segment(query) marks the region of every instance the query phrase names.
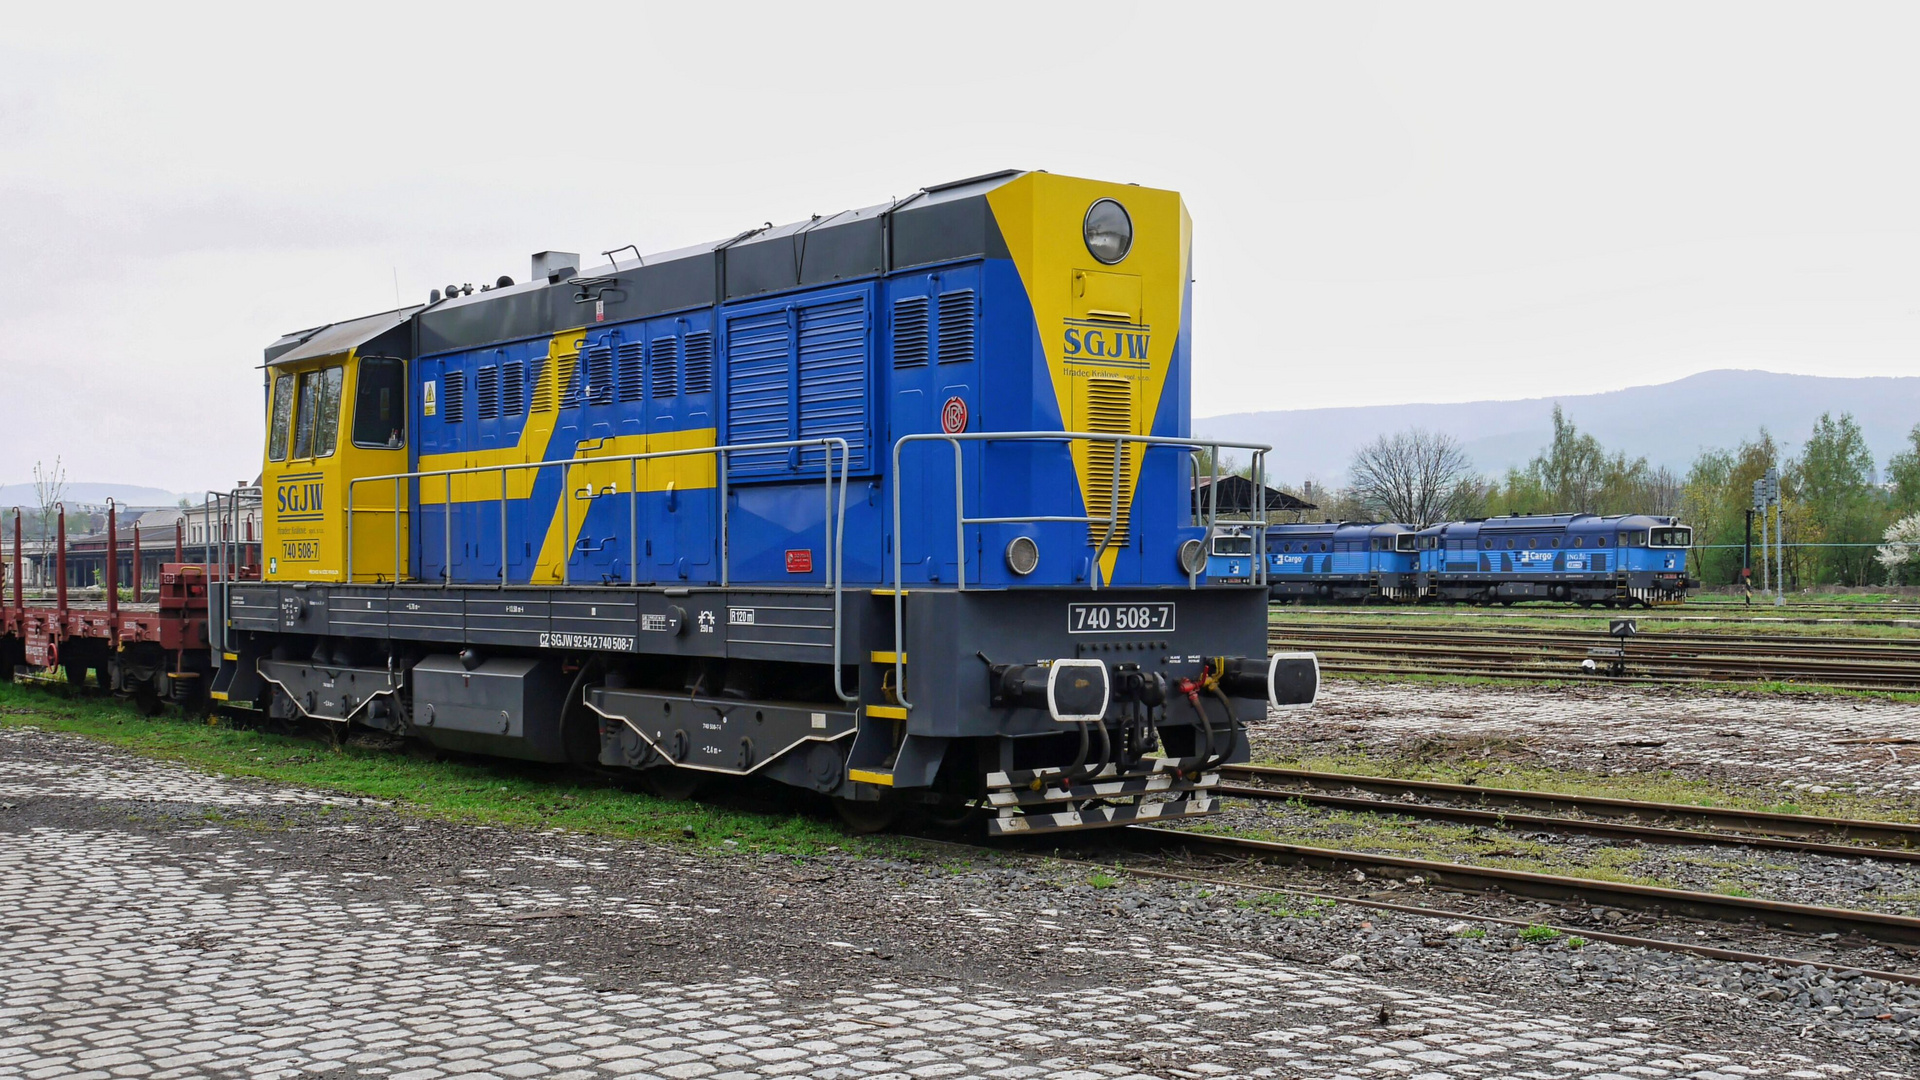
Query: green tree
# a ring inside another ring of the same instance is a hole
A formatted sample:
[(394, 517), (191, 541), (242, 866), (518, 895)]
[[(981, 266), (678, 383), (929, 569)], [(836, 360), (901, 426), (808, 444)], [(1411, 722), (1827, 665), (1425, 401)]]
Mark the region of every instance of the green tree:
[(1885, 478), (1889, 486), (1891, 509), (1895, 516), (1906, 516), (1920, 510), (1920, 425), (1916, 425), (1907, 436), (1908, 448), (1889, 458)]
[(1522, 469), (1511, 469), (1489, 500), (1489, 509), (1496, 513), (1590, 513), (1595, 514), (1658, 513), (1677, 500), (1678, 481), (1664, 470), (1652, 470), (1645, 458), (1630, 459), (1623, 453), (1610, 453), (1593, 435), (1581, 432), (1556, 403), (1552, 415), (1553, 434), (1549, 444)]
[[(1733, 449), (1710, 448), (1702, 451), (1692, 464), (1682, 485), (1679, 514), (1695, 531), (1697, 575), (1710, 584), (1738, 583), (1744, 553), (1742, 549), (1747, 533), (1747, 510), (1751, 507), (1753, 483), (1779, 462), (1779, 447), (1763, 427), (1755, 440), (1743, 442)], [(1754, 559), (1756, 587), (1759, 581), (1757, 552)], [(1733, 545), (1724, 547), (1709, 547), (1705, 545)]]
[[(1874, 481), (1874, 458), (1860, 429), (1850, 414), (1843, 413), (1837, 420), (1824, 412), (1815, 424), (1799, 458), (1788, 466), (1793, 493), (1804, 506), (1806, 524), (1801, 541), (1838, 545), (1871, 543), (1881, 539), (1888, 521), (1885, 503)], [(1836, 547), (1812, 549), (1804, 563), (1812, 582), (1867, 585), (1876, 564), (1870, 547)]]

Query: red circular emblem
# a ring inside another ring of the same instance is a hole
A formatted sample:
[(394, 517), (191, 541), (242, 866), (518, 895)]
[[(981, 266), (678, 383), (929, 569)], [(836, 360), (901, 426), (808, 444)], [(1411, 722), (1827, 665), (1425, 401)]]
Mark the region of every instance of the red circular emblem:
[(947, 399), (943, 406), (941, 417), (943, 431), (948, 434), (957, 434), (966, 431), (969, 419), (967, 406), (962, 398), (955, 396)]

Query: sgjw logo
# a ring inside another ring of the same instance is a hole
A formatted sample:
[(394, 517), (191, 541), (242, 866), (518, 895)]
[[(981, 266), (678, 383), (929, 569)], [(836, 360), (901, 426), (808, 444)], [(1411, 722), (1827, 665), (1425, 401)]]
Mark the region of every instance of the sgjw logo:
[(280, 516), (287, 518), (294, 516), (318, 516), (324, 509), (324, 484), (318, 480), (279, 484), (276, 490), (277, 509)]
[(1150, 335), (1146, 332), (1116, 328), (1111, 330), (1069, 326), (1064, 329), (1064, 355), (1069, 358), (1119, 359), (1144, 362), (1148, 360)]

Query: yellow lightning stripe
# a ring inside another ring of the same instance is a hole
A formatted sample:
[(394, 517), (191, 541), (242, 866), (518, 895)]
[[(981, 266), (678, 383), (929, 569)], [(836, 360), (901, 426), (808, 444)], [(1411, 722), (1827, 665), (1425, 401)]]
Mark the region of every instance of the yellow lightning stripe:
[(529, 414), (517, 443), (512, 446), (420, 456), (417, 472), (477, 468), (500, 470), (447, 477), (424, 477), (419, 480), (421, 505), (499, 501), (503, 491), (509, 500), (530, 500), (537, 480), (551, 472), (564, 472), (561, 496), (556, 500), (530, 583), (560, 583), (563, 579), (564, 554), (573, 551), (595, 498), (611, 494), (697, 490), (717, 487), (717, 466), (713, 455), (694, 454), (635, 462), (597, 460), (638, 454), (715, 447), (717, 431), (712, 427), (583, 440), (572, 459), (546, 461), (559, 418), (557, 406), (572, 390), (577, 367), (574, 361), (586, 341), (578, 328), (553, 336), (533, 397), (552, 406)]
[[(1033, 172), (991, 191), (987, 198), (1032, 306), (1062, 419), (1068, 430), (1089, 430), (1090, 382), (1120, 382), (1130, 386), (1128, 434), (1147, 434), (1160, 405), (1177, 340), (1186, 316), (1184, 306), (1191, 251), (1191, 220), (1178, 194), (1173, 192)], [(1111, 197), (1127, 210), (1133, 225), (1133, 246), (1117, 264), (1103, 265), (1088, 252), (1082, 230), (1083, 219), (1094, 201)], [(1111, 488), (1091, 478), (1092, 445), (1077, 442), (1070, 451), (1089, 517), (1103, 513), (1111, 498)], [(1091, 328), (1103, 345), (1124, 334), (1129, 342), (1145, 341), (1144, 358), (1130, 347), (1122, 356), (1098, 355), (1087, 349), (1069, 356), (1067, 330), (1083, 333)], [(1145, 455), (1137, 448), (1128, 452), (1120, 479), (1122, 507), (1130, 506)], [(1101, 559), (1100, 574), (1110, 582), (1118, 551), (1110, 548)]]
[(714, 454), (691, 454), (634, 462), (621, 461), (595, 462), (599, 458), (716, 446), (716, 428), (701, 428), (622, 437), (603, 441), (589, 456), (578, 457), (565, 466), (566, 482), (561, 498), (557, 500), (531, 579), (532, 584), (562, 582), (565, 556), (574, 550), (594, 499), (603, 495), (704, 489), (717, 487), (717, 471)]

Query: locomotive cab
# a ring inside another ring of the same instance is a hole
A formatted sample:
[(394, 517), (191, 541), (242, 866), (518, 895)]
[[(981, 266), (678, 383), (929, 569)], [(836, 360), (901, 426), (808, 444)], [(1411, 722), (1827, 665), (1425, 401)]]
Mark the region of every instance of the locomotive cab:
[[(407, 472), (409, 459), (406, 361), (411, 343), (407, 325), (418, 306), (287, 335), (267, 351), (267, 441), (262, 470), (264, 578), (269, 581), (345, 582), (348, 562), (348, 486), (358, 477)], [(390, 485), (359, 485), (353, 493), (356, 507), (351, 528), (357, 574), (362, 580), (397, 580), (407, 564), (406, 515), (392, 512), (404, 504), (408, 492)]]

